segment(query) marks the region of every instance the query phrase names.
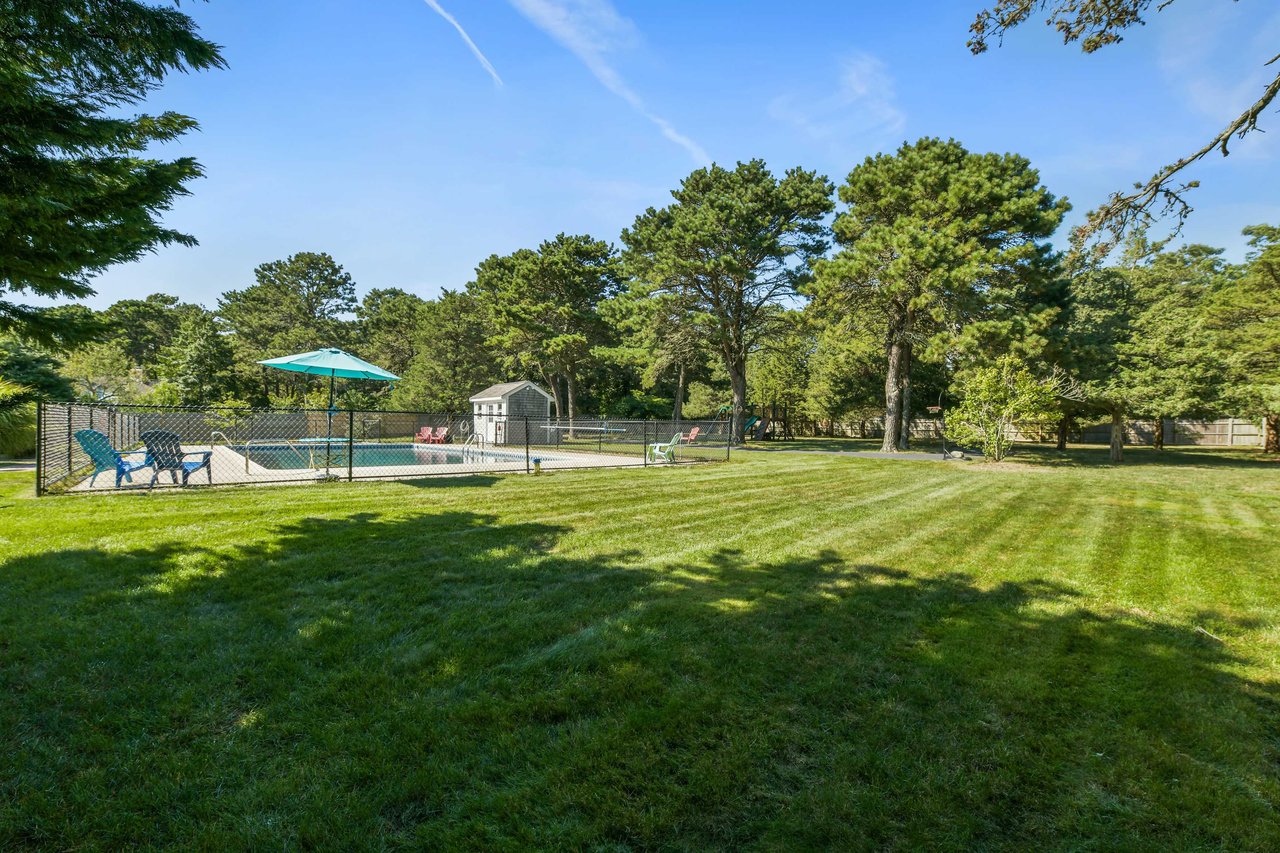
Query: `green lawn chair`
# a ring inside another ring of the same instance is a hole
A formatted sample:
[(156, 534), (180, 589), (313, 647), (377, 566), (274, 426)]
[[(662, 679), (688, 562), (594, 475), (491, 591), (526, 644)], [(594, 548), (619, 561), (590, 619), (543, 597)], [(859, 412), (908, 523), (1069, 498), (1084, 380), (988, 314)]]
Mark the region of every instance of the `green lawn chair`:
[(121, 453), (113, 448), (108, 437), (100, 431), (89, 429), (75, 432), (75, 438), (92, 462), (95, 470), (90, 480), (91, 487), (98, 475), (105, 472), (115, 471), (115, 487), (120, 489), (122, 480), (132, 482), (131, 474), (137, 470), (151, 466), (151, 459), (147, 455), (142, 462), (127, 460), (125, 456), (134, 455), (141, 452)]
[(660, 461), (676, 462), (675, 453), (676, 448), (680, 443), (682, 437), (682, 433), (676, 433), (671, 440), (665, 443), (661, 442), (649, 444), (646, 451), (646, 455), (647, 461), (654, 462)]

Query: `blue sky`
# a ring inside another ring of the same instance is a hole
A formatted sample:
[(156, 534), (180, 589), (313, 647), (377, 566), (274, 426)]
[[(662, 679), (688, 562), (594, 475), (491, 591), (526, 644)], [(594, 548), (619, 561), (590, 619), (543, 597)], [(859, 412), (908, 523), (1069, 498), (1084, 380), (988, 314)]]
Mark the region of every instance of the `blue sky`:
[[(644, 207), (666, 203), (670, 189), (708, 158), (724, 164), (762, 156), (776, 172), (798, 164), (840, 180), (863, 158), (925, 135), (953, 136), (973, 150), (1015, 151), (1029, 157), (1049, 189), (1073, 201), (1073, 221), (1107, 196), (1205, 141), (1259, 93), (1280, 39), (1280, 8), (1259, 1), (1174, 4), (1116, 46), (1086, 57), (1040, 24), (1015, 30), (1000, 48), (974, 58), (965, 47), (968, 26), (984, 0), (905, 0), (899, 3), (624, 0), (216, 0), (182, 6), (224, 50), (230, 69), (171, 78), (146, 106), (192, 114), (203, 128), (162, 151), (195, 155), (207, 171), (166, 220), (199, 238), (199, 248), (168, 248), (98, 277), (95, 307), (161, 290), (212, 306), (221, 292), (251, 284), (253, 266), (303, 250), (329, 252), (352, 273), (361, 289), (398, 286), (427, 297), (466, 284), (477, 261), (566, 231), (614, 240)], [(1280, 218), (1280, 116), (1273, 108), (1261, 125), (1270, 131), (1196, 167), (1195, 214), (1184, 234), (1188, 240), (1226, 246), (1234, 259), (1243, 255), (1242, 226)]]

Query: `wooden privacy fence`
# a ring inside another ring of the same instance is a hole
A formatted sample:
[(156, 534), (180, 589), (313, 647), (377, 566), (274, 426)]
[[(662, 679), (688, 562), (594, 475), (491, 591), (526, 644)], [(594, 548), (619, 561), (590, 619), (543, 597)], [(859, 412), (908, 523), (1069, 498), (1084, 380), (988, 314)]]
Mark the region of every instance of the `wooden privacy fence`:
[[(1261, 447), (1263, 443), (1262, 423), (1231, 417), (1211, 420), (1165, 419), (1162, 423), (1164, 446), (1244, 448)], [(1068, 431), (1068, 442), (1076, 444), (1110, 444), (1111, 423), (1105, 422), (1085, 425)], [(1125, 444), (1144, 446), (1152, 444), (1158, 424), (1151, 420), (1132, 420), (1125, 423)], [(1056, 424), (1038, 424), (1019, 428), (1015, 441), (1056, 441)]]
[[(1248, 448), (1263, 447), (1263, 430), (1261, 422), (1235, 418), (1214, 419), (1166, 419), (1162, 422), (1165, 446)], [(797, 433), (812, 435), (832, 434), (837, 436), (863, 438), (880, 438), (884, 435), (882, 418), (874, 418), (831, 425), (803, 422), (797, 424)], [(1068, 444), (1109, 445), (1111, 425), (1109, 421), (1078, 426), (1068, 431)], [(1056, 442), (1057, 424), (1047, 423), (1019, 425), (1013, 440), (1025, 442)], [(1157, 424), (1150, 420), (1132, 420), (1125, 423), (1125, 442), (1132, 445), (1151, 445)], [(918, 419), (911, 422), (910, 435), (912, 439), (937, 439), (940, 435), (940, 422), (935, 419)]]

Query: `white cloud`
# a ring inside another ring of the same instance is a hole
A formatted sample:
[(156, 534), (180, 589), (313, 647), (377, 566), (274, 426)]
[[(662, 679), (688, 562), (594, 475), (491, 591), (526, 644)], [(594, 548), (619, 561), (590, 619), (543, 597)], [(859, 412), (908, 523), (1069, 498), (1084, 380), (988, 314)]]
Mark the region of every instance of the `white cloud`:
[(711, 158), (699, 144), (676, 129), (670, 122), (650, 110), (639, 95), (626, 83), (611, 61), (611, 54), (634, 45), (638, 39), (634, 24), (618, 13), (609, 0), (508, 0), (516, 9), (536, 26), (576, 56), (606, 89), (622, 99), (634, 110), (655, 125), (665, 138), (685, 149), (700, 164), (709, 163)]
[(824, 97), (810, 94), (788, 94), (773, 98), (768, 107), (769, 115), (776, 120), (788, 123), (815, 140), (832, 145), (846, 145), (854, 139), (865, 138), (872, 142), (886, 141), (902, 133), (906, 124), (906, 116), (897, 103), (893, 79), (884, 62), (871, 54), (860, 52), (845, 58), (840, 64), (839, 85), (835, 92)]
[[(1280, 13), (1270, 13), (1260, 18), (1257, 10), (1229, 4), (1215, 11), (1215, 15), (1173, 16), (1160, 44), (1159, 64), (1167, 82), (1181, 91), (1187, 106), (1211, 123), (1205, 128), (1218, 131), (1257, 99), (1277, 72), (1277, 64), (1267, 66), (1262, 63), (1275, 56), (1275, 44), (1280, 36)], [(1277, 151), (1276, 134), (1251, 133), (1245, 140), (1237, 140), (1229, 147), (1233, 156), (1262, 160), (1271, 159)], [(1261, 129), (1267, 131), (1275, 113), (1269, 111), (1263, 118)]]
[(502, 86), (503, 82), (496, 70), (459, 22), (435, 0), (423, 0), (429, 7), (455, 28), (469, 49), (498, 86)]

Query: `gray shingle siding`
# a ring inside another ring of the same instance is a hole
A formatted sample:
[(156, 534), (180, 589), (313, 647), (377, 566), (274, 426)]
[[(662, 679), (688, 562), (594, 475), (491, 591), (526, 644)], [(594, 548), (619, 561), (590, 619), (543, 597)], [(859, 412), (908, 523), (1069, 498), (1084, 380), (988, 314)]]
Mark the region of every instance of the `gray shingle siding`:
[(543, 418), (549, 417), (550, 411), (550, 403), (544, 396), (531, 387), (527, 386), (510, 394), (507, 398), (507, 413), (513, 416)]

